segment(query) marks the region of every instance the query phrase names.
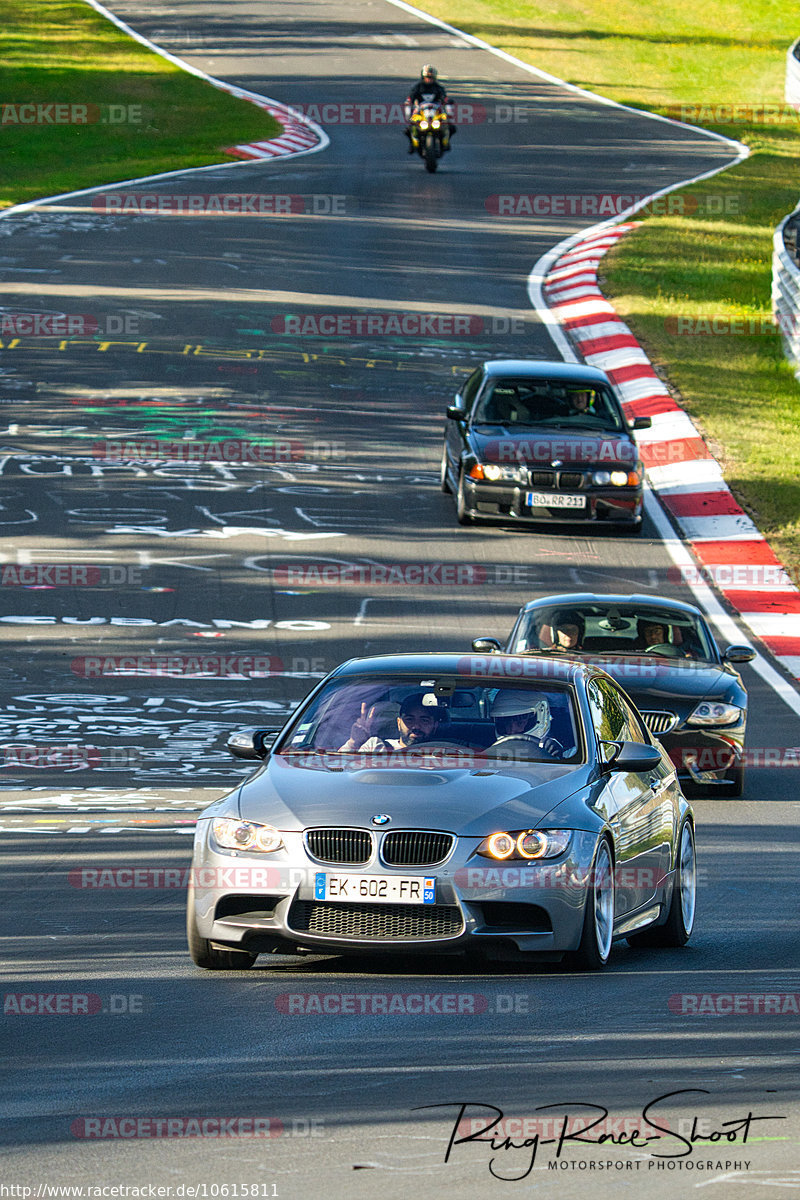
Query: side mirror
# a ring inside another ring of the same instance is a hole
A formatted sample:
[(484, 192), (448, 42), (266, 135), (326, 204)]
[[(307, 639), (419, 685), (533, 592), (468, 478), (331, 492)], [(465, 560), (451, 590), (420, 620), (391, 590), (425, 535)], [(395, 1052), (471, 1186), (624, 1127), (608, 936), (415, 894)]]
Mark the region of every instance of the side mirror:
[(657, 769), (662, 761), (661, 752), (657, 747), (633, 741), (622, 741), (618, 743), (603, 743), (607, 745), (613, 745), (618, 746), (618, 750), (606, 761), (601, 765), (604, 773), (622, 771), (636, 773), (642, 773)]
[(232, 755), (238, 758), (250, 760), (260, 760), (267, 757), (270, 747), (276, 736), (276, 730), (247, 729), (233, 732), (227, 739), (226, 748)]
[(447, 408), (446, 413), (448, 419), (454, 420), (460, 422), (465, 422), (467, 418), (467, 412), (461, 407), (456, 405), (452, 405)]
[(724, 661), (732, 663), (744, 663), (752, 661), (754, 659), (756, 652), (752, 647), (738, 644), (734, 644), (727, 647), (722, 656)]
[(641, 430), (651, 428), (652, 424), (652, 418), (647, 416), (633, 418), (632, 426), (633, 430)]
[(482, 637), (472, 640), (472, 650), (479, 653), (487, 653), (502, 652), (503, 647), (497, 639), (490, 637)]

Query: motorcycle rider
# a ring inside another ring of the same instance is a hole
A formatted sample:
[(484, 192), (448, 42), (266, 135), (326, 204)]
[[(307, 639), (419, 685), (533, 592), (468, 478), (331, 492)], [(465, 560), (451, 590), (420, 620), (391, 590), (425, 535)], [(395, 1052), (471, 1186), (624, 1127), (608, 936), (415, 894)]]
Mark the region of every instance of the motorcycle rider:
[(404, 103), (404, 114), (408, 123), (404, 131), (409, 141), (409, 154), (415, 153), (415, 148), (411, 139), (411, 118), (418, 105), (425, 103), (440, 104), (445, 110), (448, 117), (448, 137), (443, 140), (443, 150), (450, 150), (449, 139), (457, 131), (453, 121), (453, 107), (444, 88), (438, 81), (436, 68), (431, 64), (425, 64), (421, 69), (420, 78), (412, 88)]

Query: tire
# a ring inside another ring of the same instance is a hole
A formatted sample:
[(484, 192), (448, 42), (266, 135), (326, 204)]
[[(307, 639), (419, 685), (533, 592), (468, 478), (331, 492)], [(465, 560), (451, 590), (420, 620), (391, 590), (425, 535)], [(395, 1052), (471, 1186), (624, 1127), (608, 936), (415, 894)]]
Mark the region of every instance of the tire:
[(610, 955), (613, 935), (613, 922), (615, 906), (615, 887), (613, 859), (608, 841), (603, 837), (597, 848), (591, 870), (591, 880), (586, 902), (583, 931), (579, 948), (568, 957), (578, 970), (600, 970), (607, 964)]
[(691, 821), (687, 820), (682, 825), (678, 840), (675, 875), (667, 918), (665, 923), (633, 935), (627, 939), (630, 945), (650, 947), (656, 946), (679, 948), (686, 944), (693, 930), (696, 907), (696, 860), (694, 831)]
[(252, 968), (257, 956), (248, 952), (233, 950), (219, 950), (213, 947), (208, 940), (199, 935), (196, 923), (194, 889), (191, 884), (188, 890), (186, 927), (189, 952), (194, 963), (199, 967), (211, 970), (246, 970)]
[(464, 526), (472, 524), (473, 518), (468, 512), (464, 487), (464, 477), (463, 471), (459, 473), (458, 487), (456, 497), (456, 510), (457, 520), (460, 525)]
[(424, 145), (424, 159), (426, 168), (428, 172), (432, 173), (436, 171), (438, 163), (438, 147), (436, 139), (433, 134), (427, 134)]
[(443, 493), (448, 494), (452, 491), (448, 479), (448, 474), (447, 470), (448, 464), (446, 443), (443, 448), (440, 470), (440, 488)]

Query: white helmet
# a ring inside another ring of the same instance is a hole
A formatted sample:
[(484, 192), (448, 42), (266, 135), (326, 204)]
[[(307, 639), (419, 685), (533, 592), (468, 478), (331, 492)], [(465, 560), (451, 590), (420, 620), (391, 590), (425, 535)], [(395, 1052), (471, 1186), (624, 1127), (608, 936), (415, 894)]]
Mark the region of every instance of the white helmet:
[(545, 697), (522, 689), (499, 690), (491, 704), (491, 716), (495, 721), (514, 716), (528, 715), (530, 719), (526, 727), (525, 732), (541, 738), (547, 734), (551, 723), (551, 713), (549, 703)]

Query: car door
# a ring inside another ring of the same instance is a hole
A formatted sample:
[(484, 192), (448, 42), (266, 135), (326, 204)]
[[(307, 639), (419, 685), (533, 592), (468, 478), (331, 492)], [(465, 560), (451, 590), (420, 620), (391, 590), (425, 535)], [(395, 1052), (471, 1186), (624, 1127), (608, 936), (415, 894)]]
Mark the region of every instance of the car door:
[[(669, 869), (673, 822), (673, 803), (674, 771), (663, 760), (658, 768), (645, 773), (617, 771), (609, 774), (606, 801), (608, 818), (614, 834), (616, 850), (617, 918), (623, 917), (653, 902)], [(596, 735), (603, 742), (624, 740), (652, 744), (652, 740), (634, 707), (611, 679), (596, 677), (586, 687)]]
[(468, 420), (483, 378), (483, 371), (479, 367), (468, 378), (454, 399), (453, 407), (463, 410), (465, 420), (458, 420), (448, 416), (445, 427), (445, 451), (447, 458), (449, 475), (455, 487), (457, 481), (462, 454), (467, 447), (467, 439), (466, 435)]

